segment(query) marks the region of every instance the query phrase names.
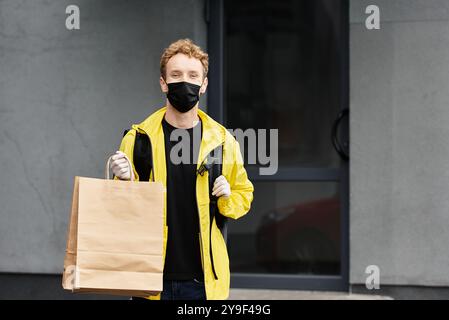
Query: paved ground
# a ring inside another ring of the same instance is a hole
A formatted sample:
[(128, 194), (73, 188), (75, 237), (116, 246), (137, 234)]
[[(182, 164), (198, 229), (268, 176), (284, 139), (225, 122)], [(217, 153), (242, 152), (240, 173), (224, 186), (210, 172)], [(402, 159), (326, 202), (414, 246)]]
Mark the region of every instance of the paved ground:
[(376, 295), (352, 294), (345, 292), (333, 292), (311, 291), (276, 290), (246, 289), (231, 289), (229, 299), (232, 300), (304, 300), (377, 300), (392, 299), (391, 297)]

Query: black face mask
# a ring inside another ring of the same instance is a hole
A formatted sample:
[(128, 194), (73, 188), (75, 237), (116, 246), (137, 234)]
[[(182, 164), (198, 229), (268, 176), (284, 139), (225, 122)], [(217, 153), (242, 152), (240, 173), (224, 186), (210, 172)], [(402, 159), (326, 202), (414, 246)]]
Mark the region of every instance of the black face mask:
[(171, 105), (176, 108), (179, 112), (183, 113), (187, 112), (193, 108), (199, 100), (199, 91), (201, 86), (192, 83), (186, 82), (175, 82), (173, 83), (167, 83), (168, 89), (167, 97)]

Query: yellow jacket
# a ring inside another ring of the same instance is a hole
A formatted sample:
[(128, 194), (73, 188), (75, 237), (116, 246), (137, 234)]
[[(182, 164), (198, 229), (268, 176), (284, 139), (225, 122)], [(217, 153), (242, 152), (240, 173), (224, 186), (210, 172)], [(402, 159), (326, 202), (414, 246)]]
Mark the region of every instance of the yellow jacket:
[[(219, 145), (223, 143), (223, 156), (222, 173), (230, 184), (231, 188), (231, 195), (228, 199), (220, 197), (217, 203), (219, 212), (225, 216), (236, 220), (248, 212), (253, 198), (253, 185), (248, 179), (241, 155), (239, 144), (231, 134), (225, 128), (202, 111), (198, 109), (198, 115), (202, 122), (202, 137), (197, 164), (197, 169), (210, 152)], [(208, 172), (203, 175), (197, 175), (196, 188), (196, 194), (200, 225), (200, 246), (204, 275), (204, 279), (207, 299), (212, 300), (227, 299), (229, 295), (230, 279), (229, 259), (226, 245), (221, 232), (214, 222), (210, 233), (209, 196)], [(162, 107), (139, 124), (133, 124), (131, 128), (123, 138), (120, 147), (120, 151), (124, 152), (132, 162), (135, 137), (137, 131), (148, 135), (151, 141), (153, 156), (153, 169), (150, 176), (150, 180), (154, 177), (154, 181), (161, 181), (166, 188), (166, 165), (164, 136), (162, 126), (162, 120), (166, 111), (166, 107)], [(164, 237), (163, 256), (165, 261), (166, 248), (168, 229), (166, 222), (166, 193), (164, 199)], [(218, 280), (214, 277), (211, 264), (209, 243), (212, 243), (212, 252), (215, 269)], [(140, 179), (133, 165), (133, 170), (136, 181)], [(148, 297), (150, 299), (160, 299), (160, 295)], [(208, 241), (211, 233), (212, 240)]]

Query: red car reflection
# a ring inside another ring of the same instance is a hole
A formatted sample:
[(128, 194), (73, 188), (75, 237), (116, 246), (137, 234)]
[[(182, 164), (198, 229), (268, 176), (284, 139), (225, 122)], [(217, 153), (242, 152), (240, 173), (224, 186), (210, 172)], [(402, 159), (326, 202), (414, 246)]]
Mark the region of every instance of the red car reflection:
[(256, 234), (256, 240), (258, 264), (264, 266), (269, 272), (278, 273), (302, 273), (325, 274), (338, 274), (340, 267), (340, 202), (338, 197), (331, 197), (279, 208), (265, 214)]

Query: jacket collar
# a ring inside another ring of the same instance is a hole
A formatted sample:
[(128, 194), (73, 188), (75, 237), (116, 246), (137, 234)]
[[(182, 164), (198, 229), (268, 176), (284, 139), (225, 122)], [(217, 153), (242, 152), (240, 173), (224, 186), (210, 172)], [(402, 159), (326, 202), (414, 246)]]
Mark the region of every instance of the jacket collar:
[[(202, 124), (202, 137), (199, 154), (199, 162), (205, 159), (208, 154), (219, 145), (225, 142), (226, 128), (211, 118), (202, 110), (198, 109), (198, 116), (200, 117)], [(139, 124), (133, 124), (132, 126), (134, 129), (146, 132), (149, 136), (152, 142), (163, 140), (163, 136), (162, 121), (167, 109), (165, 106), (156, 111)]]

